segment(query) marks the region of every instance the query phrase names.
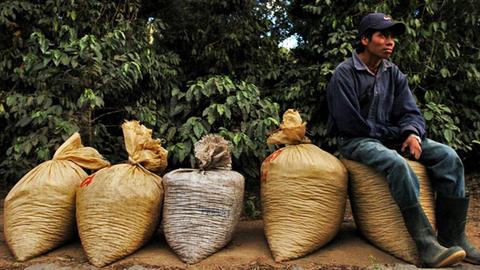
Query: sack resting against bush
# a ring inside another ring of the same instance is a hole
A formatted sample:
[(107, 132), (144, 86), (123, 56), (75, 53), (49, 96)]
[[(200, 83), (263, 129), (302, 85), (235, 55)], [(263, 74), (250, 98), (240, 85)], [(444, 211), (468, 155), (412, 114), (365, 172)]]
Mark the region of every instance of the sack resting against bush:
[(240, 216), (243, 205), (244, 183), (244, 177), (240, 174), (231, 170), (231, 159), (226, 140), (216, 135), (207, 135), (195, 145), (195, 154), (201, 169), (179, 169), (166, 174), (163, 179), (163, 183), (165, 190), (165, 196), (163, 212), (163, 227), (168, 244), (179, 256), (184, 262), (192, 264), (200, 261), (222, 248), (230, 241)]
[[(284, 116), (283, 129), (269, 137), (269, 143), (279, 143), (292, 144), (278, 150), (265, 159), (261, 168), (261, 198), (265, 233), (275, 261), (283, 261), (301, 257), (315, 250), (329, 241), (336, 235), (343, 220), (347, 194), (347, 172), (341, 162), (335, 157), (310, 143), (298, 143), (310, 141), (305, 136), (305, 124), (302, 124), (298, 112), (289, 109)], [(296, 119), (297, 123), (289, 123), (289, 119)]]
[(80, 134), (74, 133), (68, 140), (63, 143), (55, 153), (53, 159), (42, 163), (30, 171), (21, 179), (17, 183), (7, 196), (4, 205), (4, 232), (8, 246), (17, 260), (22, 261), (40, 255), (57, 247), (71, 238), (75, 232), (75, 193), (79, 183), (88, 175), (81, 167), (95, 170), (109, 165), (95, 149), (82, 146)]
[[(400, 210), (394, 201), (389, 190), (385, 176), (369, 167), (357, 162), (349, 160), (342, 160), (350, 174), (350, 199), (354, 218), (358, 228), (368, 240), (378, 247), (394, 256), (413, 264), (419, 264), (420, 262), (415, 245), (405, 226)], [(433, 227), (435, 227), (434, 198), (434, 194), (424, 166), (418, 162), (407, 160), (407, 161), (419, 179), (420, 193), (419, 199), (422, 206)]]
[(151, 131), (136, 121), (131, 121), (122, 124), (126, 146), (131, 164), (118, 164), (101, 170), (87, 178), (83, 181), (77, 193), (77, 224), (82, 245), (90, 262), (97, 267), (101, 267), (120, 259), (134, 252), (150, 239), (157, 228), (163, 196), (163, 189), (160, 177), (148, 170), (161, 171), (166, 168), (167, 151), (161, 147), (160, 141), (151, 139)]

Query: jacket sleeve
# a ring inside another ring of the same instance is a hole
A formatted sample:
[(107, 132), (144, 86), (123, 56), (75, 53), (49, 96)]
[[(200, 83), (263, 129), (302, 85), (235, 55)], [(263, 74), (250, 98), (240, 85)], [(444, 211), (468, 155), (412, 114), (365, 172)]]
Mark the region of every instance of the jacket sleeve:
[(404, 136), (413, 133), (421, 137), (422, 139), (425, 138), (425, 124), (424, 119), (419, 109), (408, 85), (408, 81), (405, 75), (398, 70), (396, 77), (396, 87), (394, 103), (393, 104), (392, 117), (395, 121), (397, 125), (400, 129), (400, 133)]
[(371, 129), (366, 120), (362, 116), (360, 112), (360, 107), (353, 80), (346, 69), (338, 67), (331, 79), (327, 88), (327, 101), (330, 115), (336, 128), (340, 135), (344, 135), (368, 137), (370, 135)]

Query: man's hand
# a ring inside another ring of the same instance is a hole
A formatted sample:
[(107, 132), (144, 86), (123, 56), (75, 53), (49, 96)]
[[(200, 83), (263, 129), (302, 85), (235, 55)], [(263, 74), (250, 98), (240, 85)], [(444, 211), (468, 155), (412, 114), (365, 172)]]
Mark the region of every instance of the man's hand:
[(408, 148), (410, 152), (411, 156), (413, 156), (417, 161), (420, 157), (422, 152), (421, 145), (419, 141), (415, 135), (411, 134), (411, 135), (407, 137), (407, 138), (402, 145), (401, 151), (404, 152), (405, 152), (406, 148)]

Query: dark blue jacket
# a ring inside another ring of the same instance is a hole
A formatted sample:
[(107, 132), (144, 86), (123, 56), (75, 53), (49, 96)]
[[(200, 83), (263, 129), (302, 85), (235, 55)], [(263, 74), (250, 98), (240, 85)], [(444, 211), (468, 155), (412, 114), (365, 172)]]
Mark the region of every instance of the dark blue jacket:
[(403, 140), (407, 134), (414, 133), (418, 135), (423, 139), (425, 135), (425, 122), (409, 88), (406, 76), (402, 73), (396, 65), (387, 60), (383, 60), (376, 74), (371, 73), (354, 51), (352, 57), (338, 65), (327, 88), (327, 98), (330, 114), (330, 118), (338, 135), (345, 138), (362, 137), (369, 137), (378, 139), (382, 141), (394, 141)]

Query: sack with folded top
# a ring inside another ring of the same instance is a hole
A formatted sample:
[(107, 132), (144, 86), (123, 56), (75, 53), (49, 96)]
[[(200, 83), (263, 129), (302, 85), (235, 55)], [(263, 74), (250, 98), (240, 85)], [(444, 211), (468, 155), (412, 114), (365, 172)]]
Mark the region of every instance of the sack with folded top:
[(261, 169), (261, 198), (265, 233), (275, 261), (283, 261), (301, 257), (328, 243), (337, 233), (343, 220), (347, 194), (347, 172), (342, 163), (334, 156), (312, 144), (306, 136), (306, 123), (302, 121), (298, 111), (290, 109), (285, 112), (280, 128), (267, 139), (267, 144), (285, 144), (286, 146), (277, 150), (263, 161)]
[(115, 165), (101, 170), (85, 179), (80, 185), (77, 194), (77, 222), (81, 243), (89, 261), (97, 267), (101, 267), (120, 259), (134, 252), (146, 243), (156, 231), (160, 215), (163, 196), (162, 178), (153, 172), (161, 172), (167, 167), (167, 151), (162, 147), (159, 139), (152, 139), (152, 131), (136, 121), (124, 122), (122, 128), (126, 147), (129, 157), (128, 163)]
[(55, 153), (52, 160), (46, 161), (37, 166), (22, 177), (10, 191), (5, 199), (4, 206), (4, 232), (7, 244), (15, 257), (18, 261), (24, 261), (49, 251), (61, 245), (70, 239), (75, 233), (75, 198), (76, 190), (81, 181), (89, 175), (82, 168), (96, 170), (109, 165), (93, 147), (83, 147), (79, 133), (75, 133), (62, 144)]

